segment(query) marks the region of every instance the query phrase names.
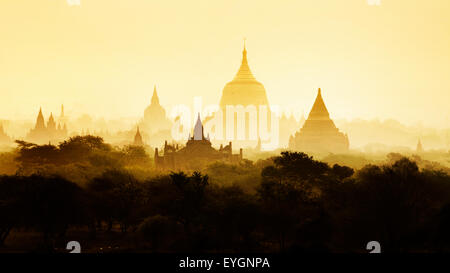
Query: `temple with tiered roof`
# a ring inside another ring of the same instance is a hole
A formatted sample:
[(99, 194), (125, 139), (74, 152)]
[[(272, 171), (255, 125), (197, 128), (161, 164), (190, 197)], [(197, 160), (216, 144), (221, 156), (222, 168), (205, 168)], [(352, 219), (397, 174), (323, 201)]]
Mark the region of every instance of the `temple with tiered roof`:
[(289, 148), (296, 151), (307, 152), (320, 152), (343, 153), (347, 152), (349, 149), (349, 142), (347, 134), (342, 133), (335, 125), (329, 114), (322, 97), (321, 89), (319, 88), (316, 99), (307, 119), (301, 129), (292, 136), (291, 137), (289, 143)]
[(204, 129), (199, 114), (193, 132), (193, 137), (190, 136), (185, 146), (180, 148), (178, 144), (169, 145), (166, 140), (165, 142), (163, 151), (163, 155), (160, 155), (157, 147), (155, 151), (154, 159), (155, 165), (158, 169), (175, 170), (200, 170), (209, 164), (218, 161), (229, 163), (239, 163), (242, 159), (242, 148), (239, 154), (232, 154), (232, 141), (226, 146), (221, 145), (219, 150), (213, 148), (208, 135), (205, 138)]

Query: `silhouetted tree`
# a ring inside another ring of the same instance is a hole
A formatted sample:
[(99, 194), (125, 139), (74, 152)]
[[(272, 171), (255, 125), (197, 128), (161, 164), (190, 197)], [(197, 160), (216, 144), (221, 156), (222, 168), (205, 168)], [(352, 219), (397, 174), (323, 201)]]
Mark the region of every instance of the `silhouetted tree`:
[(52, 250), (55, 242), (56, 236), (63, 236), (70, 225), (83, 225), (87, 223), (87, 218), (84, 192), (77, 185), (59, 177), (47, 177), (35, 175), (29, 177), (13, 176), (8, 176), (0, 178), (2, 213), (1, 218), (6, 217), (7, 221), (11, 224), (5, 228), (31, 228), (43, 233), (43, 246), (48, 250)]
[(150, 163), (150, 158), (146, 152), (143, 146), (130, 145), (126, 145), (122, 150), (122, 151), (124, 155), (122, 159), (125, 165), (147, 165), (147, 167)]
[(162, 216), (158, 214), (147, 218), (140, 224), (137, 230), (139, 235), (144, 241), (149, 242), (152, 250), (157, 251), (166, 251), (170, 250), (172, 244), (174, 244), (178, 237), (181, 232), (181, 225), (171, 218), (166, 216)]
[(131, 225), (135, 225), (139, 223), (139, 219), (137, 219), (136, 211), (139, 207), (142, 201), (142, 189), (137, 180), (128, 172), (120, 170), (110, 170), (103, 173), (101, 176), (94, 179), (87, 185), (88, 190), (95, 196), (97, 207), (97, 216), (100, 221), (107, 221), (110, 230), (114, 221), (118, 221), (122, 232), (125, 233)]
[(266, 221), (267, 233), (275, 235), (280, 250), (285, 250), (287, 241), (291, 240), (296, 229), (297, 230), (317, 214), (323, 183), (332, 177), (332, 170), (327, 164), (317, 161), (303, 153), (282, 152), (280, 156), (273, 159), (274, 165), (265, 167), (262, 172), (262, 182), (258, 192), (267, 216)]
[(432, 185), (427, 182), (415, 163), (406, 158), (402, 158), (391, 165), (381, 166), (367, 166), (357, 173), (357, 178), (351, 200), (352, 201), (346, 209), (352, 212), (352, 225), (348, 227), (352, 230), (353, 238), (359, 238), (359, 244), (364, 244), (365, 241), (378, 240), (386, 251), (401, 251), (407, 247), (423, 243), (424, 238), (415, 237), (415, 233), (425, 222), (425, 218), (432, 213), (432, 196), (433, 190)]

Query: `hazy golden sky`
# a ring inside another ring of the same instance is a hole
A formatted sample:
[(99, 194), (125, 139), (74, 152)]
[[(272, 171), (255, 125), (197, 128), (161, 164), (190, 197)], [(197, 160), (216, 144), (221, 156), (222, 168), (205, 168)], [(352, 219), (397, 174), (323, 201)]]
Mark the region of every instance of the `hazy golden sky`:
[(313, 103), (317, 87), (321, 87), (325, 101), (333, 118), (393, 118), (405, 122), (423, 121), (423, 125), (447, 127), (450, 122), (450, 0), (382, 0), (381, 6), (369, 6), (366, 0), (293, 0), (264, 1), (260, 0), (178, 0), (81, 0), (81, 6), (69, 6), (66, 0), (0, 0), (0, 119), (34, 118), (40, 105), (47, 116), (50, 111), (59, 113), (60, 104), (64, 103), (68, 112), (74, 115), (85, 112), (110, 119), (125, 116), (141, 116), (151, 97), (153, 85), (157, 84), (161, 103), (166, 106), (182, 103), (192, 103), (194, 96), (202, 96), (205, 103), (218, 103), (225, 84), (233, 78), (240, 64), (243, 37), (247, 37), (247, 44), (249, 64), (256, 78), (265, 85), (270, 103), (290, 108), (307, 113)]

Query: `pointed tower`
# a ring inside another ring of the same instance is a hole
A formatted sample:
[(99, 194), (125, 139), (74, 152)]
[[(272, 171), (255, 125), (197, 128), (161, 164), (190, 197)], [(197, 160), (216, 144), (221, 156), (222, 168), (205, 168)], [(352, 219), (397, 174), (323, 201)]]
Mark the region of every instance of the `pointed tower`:
[(204, 140), (204, 136), (203, 127), (200, 117), (200, 113), (198, 113), (198, 118), (195, 125), (194, 130), (194, 134), (193, 139), (196, 140)]
[(333, 153), (343, 153), (348, 151), (349, 145), (348, 137), (344, 134), (340, 132), (331, 119), (322, 97), (321, 89), (319, 87), (317, 96), (307, 119), (302, 127), (289, 142), (290, 142), (289, 149), (306, 152)]
[(67, 123), (68, 119), (66, 115), (65, 116), (65, 112), (64, 105), (61, 105), (61, 110), (60, 115), (57, 119), (58, 121), (58, 123), (62, 124)]
[(160, 131), (166, 130), (170, 130), (172, 126), (171, 121), (166, 117), (166, 113), (165, 109), (161, 106), (157, 92), (156, 86), (155, 84), (152, 97), (150, 105), (145, 109), (143, 122), (140, 124), (147, 133), (151, 135)]
[(419, 153), (423, 153), (424, 151), (420, 138), (419, 138), (416, 148), (416, 152)]
[(143, 146), (144, 143), (143, 142), (142, 137), (140, 133), (139, 126), (137, 126), (137, 130), (135, 135), (133, 145), (139, 146)]
[(153, 95), (152, 96), (151, 101), (151, 105), (160, 105), (159, 99), (157, 94), (156, 85), (154, 85)]
[(36, 122), (35, 129), (38, 130), (45, 130), (46, 128), (44, 118), (42, 113), (42, 109), (40, 108), (38, 116)]
[(56, 124), (54, 119), (52, 113), (51, 114), (48, 121), (47, 125), (47, 129), (50, 130), (54, 131), (55, 129), (56, 131)]
[(319, 87), (317, 96), (308, 117), (309, 120), (330, 120), (329, 112), (328, 111), (323, 100), (321, 93), (321, 89)]
[(242, 54), (242, 61), (240, 67), (233, 80), (225, 85), (220, 102), (220, 106), (224, 107), (227, 105), (241, 105), (245, 106), (252, 105), (258, 106), (259, 105), (264, 105), (269, 106), (265, 88), (261, 83), (256, 80), (251, 71), (248, 63), (247, 56), (247, 52), (246, 47), (244, 41), (244, 48)]
[(247, 52), (245, 43), (245, 39), (244, 41), (244, 45), (243, 54), (241, 65), (238, 71), (233, 80), (235, 81), (240, 80), (249, 80), (254, 81), (256, 80), (252, 73), (248, 64), (247, 56)]

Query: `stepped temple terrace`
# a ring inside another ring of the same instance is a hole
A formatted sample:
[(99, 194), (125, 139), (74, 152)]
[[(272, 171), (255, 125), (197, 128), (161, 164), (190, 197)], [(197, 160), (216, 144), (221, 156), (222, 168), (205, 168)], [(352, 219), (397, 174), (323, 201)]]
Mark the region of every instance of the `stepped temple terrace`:
[(316, 99), (307, 119), (300, 131), (296, 132), (294, 136), (291, 136), (289, 143), (289, 148), (293, 150), (305, 152), (320, 152), (343, 153), (349, 151), (349, 142), (347, 134), (341, 133), (332, 120), (326, 107), (321, 94), (321, 89), (319, 88)]

